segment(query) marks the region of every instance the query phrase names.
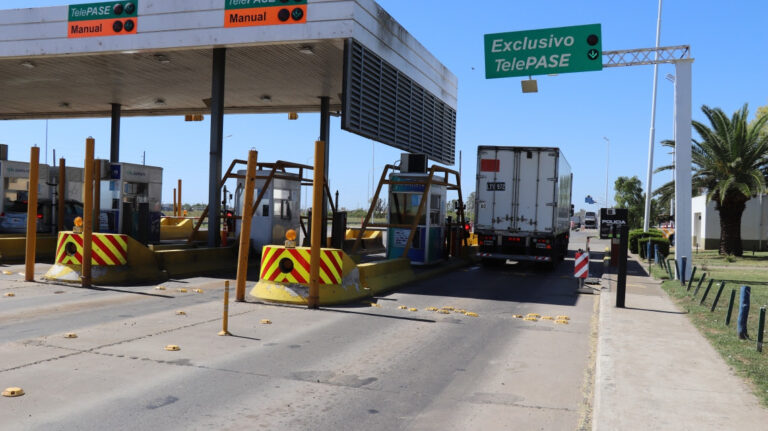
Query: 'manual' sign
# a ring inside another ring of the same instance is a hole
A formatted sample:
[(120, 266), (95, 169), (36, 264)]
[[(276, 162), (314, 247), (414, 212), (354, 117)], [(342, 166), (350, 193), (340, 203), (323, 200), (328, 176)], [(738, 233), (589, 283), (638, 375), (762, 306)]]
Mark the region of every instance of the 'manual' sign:
[(307, 0), (225, 0), (225, 27), (239, 27), (306, 23)]
[(497, 78), (602, 70), (601, 24), (588, 25), (543, 29), (485, 35), (485, 61), (486, 79)]
[(138, 0), (116, 1), (99, 3), (68, 5), (68, 38), (74, 38), (105, 36), (130, 35), (136, 34), (138, 21)]

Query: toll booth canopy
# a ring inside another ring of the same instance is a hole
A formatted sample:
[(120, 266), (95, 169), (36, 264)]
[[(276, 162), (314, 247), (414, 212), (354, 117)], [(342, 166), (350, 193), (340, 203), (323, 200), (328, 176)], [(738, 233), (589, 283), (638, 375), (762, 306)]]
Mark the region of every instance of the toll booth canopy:
[[(454, 164), (457, 96), (457, 78), (373, 0), (299, 0), (288, 2), (245, 2), (230, 0), (128, 0), (111, 2), (0, 11), (0, 95), (0, 119), (109, 117), (118, 128), (120, 116), (211, 114), (211, 170), (209, 174), (210, 235), (217, 234), (219, 223), (223, 113), (320, 112), (320, 137), (328, 146), (330, 114), (340, 114), (342, 129), (412, 153), (423, 153), (436, 163)], [(110, 162), (119, 163), (119, 132), (113, 133)], [(120, 189), (127, 195), (144, 194), (140, 186)], [(113, 6), (120, 2), (119, 14)]]

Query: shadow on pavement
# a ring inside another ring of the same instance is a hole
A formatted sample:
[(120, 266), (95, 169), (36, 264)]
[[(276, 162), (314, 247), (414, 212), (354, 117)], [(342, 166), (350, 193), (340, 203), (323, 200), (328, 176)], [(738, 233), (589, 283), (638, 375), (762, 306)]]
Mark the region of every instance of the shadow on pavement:
[[(545, 265), (532, 262), (520, 262), (512, 264), (484, 266), (480, 264), (428, 280), (411, 284), (397, 290), (399, 294), (442, 296), (499, 301), (537, 303), (570, 306), (575, 305), (579, 298), (577, 291), (578, 283), (573, 276), (574, 266), (574, 252), (570, 251), (565, 260), (559, 263), (553, 268), (549, 268)], [(597, 263), (593, 275), (591, 266), (590, 278), (602, 276), (602, 252), (591, 252), (592, 264)]]
[(629, 307), (625, 307), (626, 310), (642, 311), (649, 312), (661, 313), (670, 314), (688, 314), (688, 312), (674, 311), (670, 311), (660, 310), (641, 308)]

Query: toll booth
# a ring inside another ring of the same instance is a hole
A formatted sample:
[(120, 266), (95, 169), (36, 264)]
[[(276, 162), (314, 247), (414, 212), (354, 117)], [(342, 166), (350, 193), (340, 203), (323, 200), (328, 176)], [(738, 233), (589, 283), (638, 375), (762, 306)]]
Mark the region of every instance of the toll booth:
[(99, 224), (103, 233), (127, 234), (143, 244), (160, 242), (160, 230), (162, 187), (162, 168), (158, 167), (125, 163), (112, 163), (100, 160), (100, 191), (100, 209)]
[[(0, 222), (0, 233), (22, 233), (26, 231), (26, 217), (28, 197), (30, 167), (28, 162), (0, 160), (0, 210), (3, 218)], [(48, 185), (49, 165), (40, 164), (38, 178), (38, 232), (46, 232), (50, 230), (52, 215), (52, 188)], [(19, 217), (12, 219), (12, 214), (24, 214), (24, 218)]]
[(408, 240), (411, 230), (404, 227), (413, 223), (419, 209), (425, 188), (429, 188), (423, 214), (419, 220), (412, 244), (408, 252), (408, 257), (413, 265), (421, 265), (437, 263), (445, 258), (444, 251), (446, 227), (445, 207), (446, 197), (446, 189), (445, 185), (427, 184), (428, 175), (424, 173), (391, 173), (390, 179), (388, 225), (394, 225), (387, 228), (387, 258), (401, 258)]
[[(267, 181), (271, 171), (259, 170), (256, 173), (255, 187), (253, 200), (254, 204), (264, 188), (267, 187), (252, 219), (250, 239), (252, 247), (260, 254), (264, 245), (283, 245), (286, 239), (285, 233), (290, 229), (300, 232), (300, 204), (301, 176), (295, 173), (281, 172), (273, 177), (271, 181)], [(239, 237), (243, 212), (246, 171), (240, 169), (234, 199), (234, 210), (237, 217), (235, 221), (235, 236)]]

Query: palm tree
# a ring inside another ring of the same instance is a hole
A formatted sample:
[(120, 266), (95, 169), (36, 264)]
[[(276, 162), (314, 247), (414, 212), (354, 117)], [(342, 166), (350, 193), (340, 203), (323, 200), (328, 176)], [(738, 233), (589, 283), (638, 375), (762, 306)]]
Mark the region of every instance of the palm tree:
[[(768, 158), (768, 136), (759, 132), (768, 121), (768, 116), (762, 116), (750, 124), (747, 120), (749, 108), (746, 104), (729, 119), (720, 108), (713, 108), (703, 105), (701, 109), (711, 124), (711, 128), (697, 121), (691, 123), (701, 139), (692, 139), (692, 162), (693, 166), (692, 185), (694, 191), (707, 190), (707, 201), (713, 200), (719, 214), (721, 231), (719, 253), (740, 256), (744, 254), (741, 239), (741, 218), (748, 200), (766, 190), (766, 181), (764, 172)], [(663, 200), (674, 195), (674, 180), (658, 188), (654, 193)], [(674, 148), (675, 142), (667, 139), (662, 145)], [(659, 167), (656, 172), (673, 169), (673, 165)]]

